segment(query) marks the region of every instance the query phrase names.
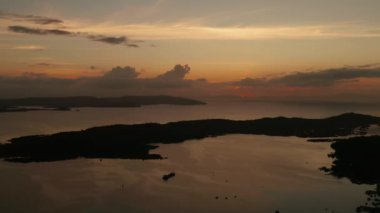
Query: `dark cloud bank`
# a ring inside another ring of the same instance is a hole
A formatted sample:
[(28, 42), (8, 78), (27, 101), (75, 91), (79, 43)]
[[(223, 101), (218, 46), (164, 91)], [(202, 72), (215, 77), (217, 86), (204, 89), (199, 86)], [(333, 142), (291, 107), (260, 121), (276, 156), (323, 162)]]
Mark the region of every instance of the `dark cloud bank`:
[(133, 67), (116, 67), (107, 72), (103, 75), (98, 77), (82, 77), (74, 79), (57, 78), (44, 74), (27, 72), (20, 76), (12, 77), (4, 76), (0, 76), (0, 98), (24, 97), (37, 96), (53, 96), (82, 95), (109, 96), (148, 94), (156, 95), (161, 94), (174, 94), (180, 90), (185, 89), (200, 88), (207, 83), (203, 80), (189, 80), (184, 77), (190, 72), (190, 67), (186, 65), (176, 65), (165, 73), (154, 78), (139, 78), (140, 73)]
[[(139, 78), (140, 73), (133, 67), (128, 66), (122, 67), (115, 67), (101, 76), (97, 77), (82, 77), (74, 79), (56, 78), (45, 74), (31, 73), (24, 73), (23, 75), (14, 77), (0, 76), (0, 98), (28, 97), (33, 96), (63, 96), (82, 95), (105, 96), (134, 95), (172, 95), (192, 97), (194, 98), (216, 96), (235, 96), (242, 91), (230, 88), (237, 86), (254, 93), (258, 91), (269, 91), (274, 88), (294, 87), (319, 89), (325, 92), (322, 97), (330, 97), (330, 89), (343, 82), (349, 81), (353, 82), (361, 78), (380, 79), (380, 68), (375, 68), (347, 67), (310, 72), (298, 72), (289, 74), (274, 78), (264, 78), (256, 79), (248, 78), (238, 81), (233, 82), (211, 83), (204, 79), (191, 80), (186, 78), (191, 69), (188, 65), (178, 65), (162, 74), (152, 78)], [(375, 88), (377, 91), (369, 91), (364, 87), (357, 91), (353, 92), (340, 91), (339, 97), (331, 97), (336, 101), (353, 101), (379, 102), (380, 90), (380, 86)], [(299, 95), (296, 90), (291, 96), (298, 97)], [(312, 99), (316, 94), (308, 94)], [(276, 93), (272, 98), (276, 101)], [(259, 97), (254, 100), (260, 100)]]
[(302, 87), (321, 87), (332, 86), (336, 84), (341, 82), (354, 80), (360, 78), (380, 78), (380, 68), (364, 67), (361, 66), (357, 67), (347, 67), (332, 69), (310, 72), (298, 72), (285, 75), (280, 77), (270, 78), (258, 78), (254, 79), (250, 78), (246, 78), (240, 81), (232, 83), (235, 85), (242, 86), (252, 86), (256, 87), (259, 86), (280, 85)]

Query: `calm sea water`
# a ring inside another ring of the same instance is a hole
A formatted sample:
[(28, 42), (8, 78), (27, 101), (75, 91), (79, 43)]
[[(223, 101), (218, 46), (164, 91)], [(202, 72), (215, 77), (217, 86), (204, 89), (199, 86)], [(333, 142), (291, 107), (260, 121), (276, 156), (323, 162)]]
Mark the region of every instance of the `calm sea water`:
[[(330, 166), (331, 160), (327, 156), (331, 151), (328, 143), (309, 143), (302, 139), (294, 137), (277, 137), (242, 135), (230, 135), (219, 137), (188, 141), (180, 144), (162, 145), (155, 151), (169, 159), (147, 161), (135, 160), (81, 159), (47, 163), (34, 163), (24, 164), (0, 162), (0, 212), (274, 212), (278, 210), (282, 212), (355, 212), (356, 207), (366, 202), (365, 190), (373, 189), (373, 186), (351, 184), (348, 180), (335, 178), (324, 174), (317, 169), (323, 166)], [(44, 134), (72, 130), (78, 130), (96, 126), (120, 123), (126, 124), (152, 122), (163, 123), (173, 121), (212, 118), (224, 118), (244, 120), (264, 117), (287, 116), (318, 118), (335, 115), (346, 112), (356, 112), (380, 116), (379, 106), (308, 105), (238, 102), (212, 102), (205, 106), (151, 106), (139, 108), (116, 109), (112, 108), (104, 109), (87, 108), (69, 112), (47, 111), (0, 114), (0, 143), (14, 137), (32, 134)], [(170, 172), (176, 172), (176, 177), (167, 182), (161, 180), (162, 175)]]

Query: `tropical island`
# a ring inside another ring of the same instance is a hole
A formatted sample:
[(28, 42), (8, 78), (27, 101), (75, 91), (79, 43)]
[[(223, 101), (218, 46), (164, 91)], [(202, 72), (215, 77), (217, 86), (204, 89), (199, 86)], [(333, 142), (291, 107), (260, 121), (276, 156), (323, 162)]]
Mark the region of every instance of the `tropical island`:
[[(251, 120), (239, 121), (221, 119), (216, 119), (185, 121), (173, 122), (164, 124), (152, 123), (125, 125), (121, 125), (123, 124), (90, 128), (85, 130), (68, 132), (63, 132), (50, 135), (40, 135), (26, 136), (10, 139), (8, 143), (0, 145), (0, 158), (10, 161), (17, 162), (34, 162), (53, 161), (80, 158), (110, 158), (133, 159), (162, 159), (162, 156), (158, 154), (149, 154), (150, 150), (157, 148), (159, 144), (180, 143), (189, 140), (233, 134), (244, 134), (278, 136), (293, 136), (305, 138), (331, 138), (328, 140), (333, 140), (342, 136), (350, 136), (365, 135), (368, 127), (372, 125), (380, 125), (380, 118), (372, 116), (352, 113), (347, 113), (342, 115), (321, 119), (289, 118), (281, 117)], [(362, 143), (364, 147), (367, 144)]]

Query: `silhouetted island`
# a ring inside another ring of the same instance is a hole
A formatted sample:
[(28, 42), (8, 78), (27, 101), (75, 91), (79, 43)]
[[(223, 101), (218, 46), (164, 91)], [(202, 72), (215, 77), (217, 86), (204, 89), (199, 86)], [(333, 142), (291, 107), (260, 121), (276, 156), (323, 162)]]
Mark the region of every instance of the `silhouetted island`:
[(250, 134), (274, 136), (292, 136), (313, 138), (346, 136), (355, 133), (357, 129), (361, 129), (360, 134), (364, 134), (364, 130), (373, 124), (380, 125), (380, 118), (371, 116), (352, 113), (348, 113), (324, 119), (287, 118), (283, 117), (271, 118), (265, 118), (254, 120), (237, 121), (221, 119), (200, 120), (173, 122), (165, 124), (152, 123), (129, 125), (116, 125), (90, 128), (82, 131), (65, 132), (48, 135), (43, 135), (27, 136), (11, 139), (9, 143), (0, 145), (0, 158), (10, 161), (19, 162), (52, 161), (79, 158), (79, 157), (92, 158), (113, 158), (136, 159), (161, 159), (162, 157), (157, 154), (151, 154), (148, 152), (158, 146), (151, 144), (167, 143), (179, 143), (188, 140), (195, 139), (199, 139), (230, 134)]
[(161, 104), (180, 105), (203, 105), (206, 103), (196, 100), (190, 99), (177, 97), (167, 96), (134, 96), (112, 97), (102, 98), (87, 96), (75, 96), (73, 97), (34, 97), (30, 98), (8, 99), (0, 99), (0, 112), (22, 112), (26, 111), (47, 110), (58, 110), (63, 111), (70, 110), (70, 108), (93, 107), (139, 107), (145, 105), (157, 105)]
[(334, 143), (331, 144), (331, 148), (335, 151), (328, 156), (334, 159), (333, 163), (331, 168), (323, 168), (324, 171), (339, 178), (347, 177), (351, 182), (358, 184), (376, 184), (380, 183), (380, 172), (379, 165), (376, 163), (380, 162), (380, 136), (363, 136), (359, 137), (353, 137), (345, 139), (336, 139)]
[(375, 189), (366, 191), (367, 198), (365, 203), (356, 209), (357, 212), (380, 212), (380, 171), (378, 163), (380, 160), (380, 136), (368, 136), (354, 137), (346, 139), (336, 139), (334, 143), (330, 144), (334, 152), (328, 155), (329, 157), (334, 159), (330, 168), (324, 167), (321, 170), (338, 178), (348, 178), (353, 184), (365, 184), (376, 185)]

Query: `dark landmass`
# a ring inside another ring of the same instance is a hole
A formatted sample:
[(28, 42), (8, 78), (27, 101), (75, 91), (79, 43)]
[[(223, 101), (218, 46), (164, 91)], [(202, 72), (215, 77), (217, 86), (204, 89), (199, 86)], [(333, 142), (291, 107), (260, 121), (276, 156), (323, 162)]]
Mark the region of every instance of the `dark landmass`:
[(18, 112), (35, 111), (71, 111), (71, 109), (67, 107), (50, 108), (42, 107), (11, 107), (7, 108), (7, 107), (5, 108), (0, 108), (0, 113), (3, 112)]
[(366, 137), (354, 137), (346, 139), (338, 139), (330, 145), (334, 151), (333, 153), (329, 154), (329, 157), (333, 158), (334, 160), (331, 168), (323, 168), (324, 171), (339, 178), (347, 177), (352, 183), (359, 184), (375, 184), (380, 183), (380, 169), (377, 163), (380, 162), (380, 136), (368, 136)]
[(9, 99), (0, 99), (0, 112), (19, 112), (41, 110), (60, 110), (73, 108), (90, 107), (140, 107), (144, 105), (157, 105), (161, 104), (180, 105), (202, 105), (206, 103), (200, 101), (191, 99), (168, 96), (129, 96), (106, 98), (102, 98), (86, 96), (77, 96), (75, 97), (37, 97), (31, 98)]
[(380, 118), (371, 116), (352, 113), (347, 113), (341, 115), (323, 119), (285, 118), (286, 117), (269, 118), (265, 118), (254, 120), (238, 121), (218, 119), (174, 122), (165, 124), (150, 123), (131, 125), (117, 125), (97, 127), (79, 131), (57, 133), (50, 135), (43, 135), (27, 136), (11, 139), (9, 143), (0, 145), (0, 158), (10, 161), (19, 162), (32, 162), (53, 161), (78, 158), (82, 157), (89, 158), (113, 158), (136, 159), (162, 159), (160, 155), (151, 155), (148, 151), (157, 147), (150, 144), (165, 143), (179, 143), (188, 140), (219, 136), (230, 134), (250, 134), (274, 136), (292, 136), (313, 138), (347, 136), (353, 134), (358, 129), (364, 129), (358, 133), (362, 134), (366, 128), (374, 124), (380, 124)]
[(334, 143), (331, 146), (334, 152), (328, 155), (335, 160), (330, 168), (321, 168), (322, 171), (339, 178), (348, 178), (353, 184), (365, 184), (376, 185), (375, 190), (368, 190), (366, 193), (367, 197), (367, 201), (364, 205), (357, 207), (356, 212), (380, 212), (380, 170), (379, 166), (380, 158), (380, 136), (370, 136), (366, 137), (354, 137), (346, 139), (336, 139)]
[(309, 142), (332, 142), (335, 140), (332, 138), (314, 138), (316, 139), (313, 138), (311, 139), (306, 140)]

